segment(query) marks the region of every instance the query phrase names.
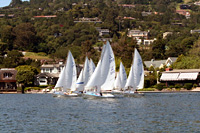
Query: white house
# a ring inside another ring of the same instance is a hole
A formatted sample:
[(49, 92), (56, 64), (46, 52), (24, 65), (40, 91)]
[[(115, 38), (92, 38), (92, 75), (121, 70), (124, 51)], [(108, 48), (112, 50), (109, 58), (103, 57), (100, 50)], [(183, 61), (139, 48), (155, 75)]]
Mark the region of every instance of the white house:
[(128, 35), (126, 36), (136, 38), (141, 38), (148, 39), (148, 34), (150, 33), (146, 31), (136, 30), (129, 30), (128, 33)]

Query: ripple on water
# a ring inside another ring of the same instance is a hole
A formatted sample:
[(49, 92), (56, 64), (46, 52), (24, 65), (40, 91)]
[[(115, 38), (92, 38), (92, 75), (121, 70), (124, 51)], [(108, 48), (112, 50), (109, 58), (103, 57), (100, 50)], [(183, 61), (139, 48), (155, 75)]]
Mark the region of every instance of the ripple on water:
[(200, 131), (200, 103), (198, 102), (200, 97), (199, 93), (167, 93), (163, 94), (147, 94), (143, 97), (138, 98), (130, 97), (111, 99), (96, 99), (90, 100), (79, 97), (75, 98), (55, 98), (48, 94), (17, 94), (9, 95), (11, 94), (0, 95), (0, 113), (2, 114), (0, 118), (0, 133), (8, 132), (29, 133), (42, 132), (46, 133), (71, 132), (109, 132), (113, 133), (120, 132), (196, 132)]

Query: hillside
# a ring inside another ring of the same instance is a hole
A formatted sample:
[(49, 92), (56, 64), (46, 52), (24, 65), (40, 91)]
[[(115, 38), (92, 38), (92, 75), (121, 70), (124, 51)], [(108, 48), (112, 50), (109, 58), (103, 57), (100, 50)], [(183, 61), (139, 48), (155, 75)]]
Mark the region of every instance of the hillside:
[[(68, 50), (71, 50), (77, 62), (82, 63), (86, 54), (96, 62), (98, 61), (99, 55), (98, 49), (94, 49), (94, 46), (102, 46), (104, 40), (112, 40), (112, 45), (116, 58), (122, 60), (126, 67), (129, 67), (132, 61), (132, 53), (135, 47), (138, 48), (144, 60), (157, 59), (165, 59), (168, 57), (176, 57), (182, 55), (188, 57), (190, 52), (199, 38), (198, 30), (191, 33), (191, 30), (195, 30), (200, 28), (200, 19), (199, 6), (194, 4), (194, 1), (170, 0), (172, 1), (164, 0), (131, 0), (127, 1), (123, 0), (109, 1), (101, 0), (91, 1), (73, 0), (69, 1), (63, 0), (30, 0), (30, 2), (18, 0), (13, 0), (10, 6), (0, 9), (0, 45), (1, 43), (0, 51), (2, 56), (6, 53), (13, 50), (27, 51), (39, 53), (42, 52), (50, 57), (64, 59), (66, 58)], [(140, 30), (142, 32), (147, 33), (147, 36), (136, 38), (132, 37), (131, 30)], [(183, 3), (188, 5), (188, 9), (182, 9), (178, 11)], [(168, 35), (164, 39), (164, 34)], [(149, 43), (145, 44), (146, 39)], [(36, 58), (41, 59), (40, 57), (35, 56)]]

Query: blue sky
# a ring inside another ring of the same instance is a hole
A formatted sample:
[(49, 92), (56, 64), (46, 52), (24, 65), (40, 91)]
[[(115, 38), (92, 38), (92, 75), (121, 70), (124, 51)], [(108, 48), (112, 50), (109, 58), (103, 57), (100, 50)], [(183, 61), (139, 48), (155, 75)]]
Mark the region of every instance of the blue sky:
[[(0, 7), (8, 6), (12, 0), (0, 0)], [(30, 1), (28, 0), (21, 0), (24, 1)]]

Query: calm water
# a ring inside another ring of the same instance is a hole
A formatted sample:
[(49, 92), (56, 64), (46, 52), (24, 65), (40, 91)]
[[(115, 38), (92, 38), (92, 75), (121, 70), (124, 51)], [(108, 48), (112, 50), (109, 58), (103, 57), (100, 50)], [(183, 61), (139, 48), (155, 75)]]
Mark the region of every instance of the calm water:
[(76, 98), (56, 98), (49, 94), (0, 94), (0, 133), (6, 133), (11, 132), (24, 133), (53, 133), (84, 132), (94, 132), (92, 133), (101, 132), (111, 132), (115, 133), (122, 132), (173, 132), (200, 132), (200, 93), (173, 93), (159, 94), (153, 93), (155, 94), (147, 94), (141, 98), (127, 98), (129, 97), (113, 99), (95, 99), (91, 100), (80, 97)]

